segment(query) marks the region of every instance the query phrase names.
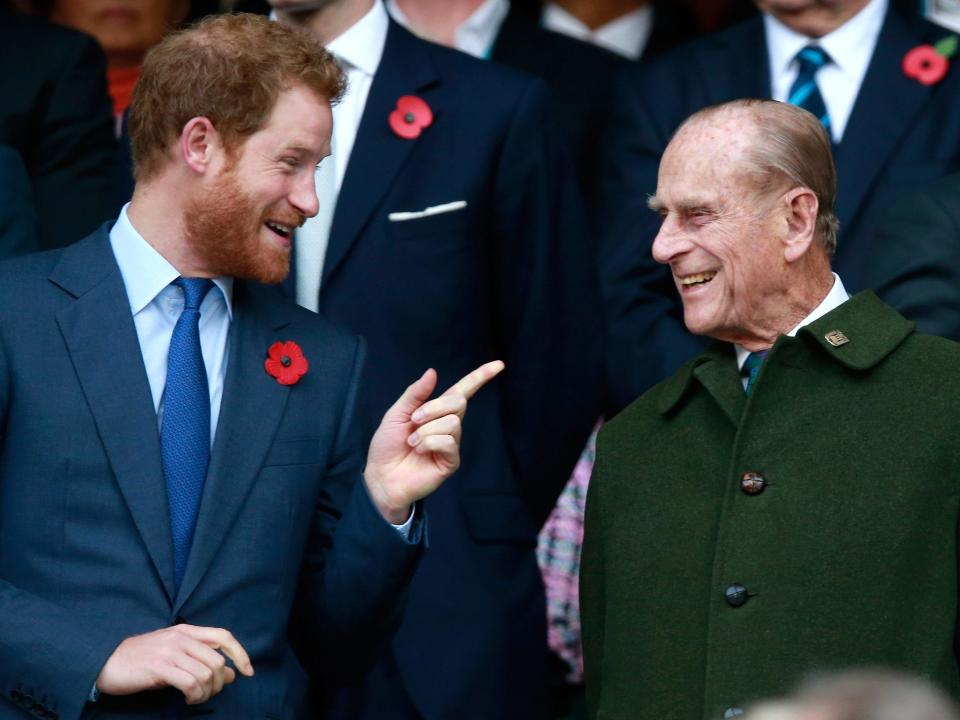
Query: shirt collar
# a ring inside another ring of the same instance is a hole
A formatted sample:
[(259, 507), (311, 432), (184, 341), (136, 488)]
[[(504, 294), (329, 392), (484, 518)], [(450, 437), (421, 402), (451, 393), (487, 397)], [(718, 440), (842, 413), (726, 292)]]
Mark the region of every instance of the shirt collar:
[[(476, 57), (486, 57), (493, 45), (502, 24), (509, 13), (510, 7), (509, 0), (485, 0), (474, 12), (459, 25), (455, 32), (455, 47)], [(386, 0), (386, 5), (390, 15), (399, 23), (405, 27), (412, 30), (409, 19), (395, 0)]]
[(652, 30), (655, 9), (652, 4), (644, 5), (592, 30), (578, 18), (553, 2), (548, 2), (544, 6), (541, 18), (545, 28), (571, 36), (578, 39), (595, 42), (603, 47), (633, 59), (639, 58), (646, 45)]
[(811, 38), (791, 29), (768, 13), (764, 15), (768, 54), (771, 71), (774, 75), (789, 72), (798, 52), (809, 44), (820, 45), (828, 54), (835, 65), (843, 72), (856, 76), (863, 75), (871, 57), (887, 11), (889, 0), (871, 0), (861, 11), (834, 31), (818, 39)]
[[(836, 308), (844, 302), (849, 299), (849, 295), (845, 289), (841, 280), (837, 274), (833, 272), (834, 282), (829, 292), (813, 311), (809, 314), (786, 335), (793, 338), (801, 328), (812, 323)], [(738, 344), (734, 344), (738, 369), (742, 369), (747, 357), (751, 352)]]
[[(109, 236), (111, 247), (123, 279), (132, 314), (136, 315), (152, 302), (168, 285), (179, 277), (180, 273), (152, 246), (143, 238), (130, 222), (127, 212), (129, 202), (123, 208), (117, 221), (113, 226)], [(226, 302), (228, 316), (232, 321), (232, 297), (233, 277), (217, 277), (212, 280), (219, 287)]]
[(341, 63), (360, 70), (370, 77), (376, 73), (383, 55), (389, 24), (389, 16), (381, 1), (376, 0), (371, 8), (362, 18), (327, 45), (327, 50), (337, 57)]

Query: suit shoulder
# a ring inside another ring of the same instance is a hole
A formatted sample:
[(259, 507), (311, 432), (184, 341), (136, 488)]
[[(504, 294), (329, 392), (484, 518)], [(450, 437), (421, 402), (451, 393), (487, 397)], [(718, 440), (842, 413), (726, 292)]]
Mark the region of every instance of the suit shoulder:
[(40, 18), (0, 10), (0, 54), (6, 57), (18, 57), (22, 60), (21, 53), (28, 52), (28, 57), (32, 60), (45, 59), (41, 64), (53, 71), (63, 70), (57, 65), (60, 60), (89, 54), (96, 58), (102, 57), (102, 53), (94, 39), (85, 34), (74, 29), (48, 22)]
[(318, 342), (330, 347), (342, 348), (349, 353), (354, 352), (358, 342), (362, 344), (362, 338), (355, 333), (335, 323), (324, 316), (299, 306), (283, 293), (278, 286), (249, 282), (244, 282), (240, 285), (243, 289), (244, 301), (265, 311), (276, 317), (281, 317), (299, 332), (305, 332), (315, 337)]
[(543, 82), (534, 75), (518, 69), (474, 57), (464, 52), (433, 43), (411, 36), (410, 40), (418, 45), (425, 54), (429, 57), (437, 72), (445, 81), (455, 86), (458, 84), (467, 92), (521, 93), (527, 91), (533, 86), (540, 86)]
[(58, 263), (63, 253), (63, 248), (59, 248), (0, 260), (0, 298), (21, 295), (40, 283), (46, 285), (53, 270)]

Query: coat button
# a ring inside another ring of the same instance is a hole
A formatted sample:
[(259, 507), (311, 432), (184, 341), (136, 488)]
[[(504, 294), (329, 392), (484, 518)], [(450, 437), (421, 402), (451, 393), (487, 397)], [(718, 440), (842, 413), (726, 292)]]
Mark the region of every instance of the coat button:
[(744, 605), (748, 599), (748, 593), (746, 588), (740, 584), (736, 583), (727, 587), (725, 591), (725, 598), (728, 604), (734, 608), (738, 608)]
[(752, 495), (758, 495), (764, 491), (766, 484), (766, 480), (762, 474), (754, 472), (745, 472), (740, 479), (740, 488), (745, 494)]
[(723, 714), (723, 720), (730, 720), (744, 715), (744, 711), (742, 708), (734, 706), (726, 709)]

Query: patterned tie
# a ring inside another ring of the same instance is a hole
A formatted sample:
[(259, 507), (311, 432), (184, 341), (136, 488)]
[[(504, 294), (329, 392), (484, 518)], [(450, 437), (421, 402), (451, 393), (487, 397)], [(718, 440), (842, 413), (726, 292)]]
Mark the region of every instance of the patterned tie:
[(748, 355), (741, 370), (741, 375), (747, 378), (747, 382), (745, 386), (745, 393), (749, 396), (752, 391), (755, 384), (761, 367), (767, 352), (767, 351), (752, 352)]
[(799, 73), (789, 93), (788, 102), (807, 110), (817, 117), (826, 129), (830, 131), (830, 119), (822, 96), (816, 82), (816, 73), (825, 65), (831, 62), (829, 55), (819, 46), (810, 45), (804, 48), (797, 54), (796, 59), (799, 65)]
[(166, 482), (173, 542), (176, 588), (180, 587), (192, 541), (210, 454), (210, 402), (207, 378), (199, 336), (200, 305), (213, 284), (211, 280), (198, 278), (179, 278), (172, 283), (183, 289), (185, 305), (174, 328), (169, 349), (166, 386), (164, 392), (161, 444), (162, 465)]

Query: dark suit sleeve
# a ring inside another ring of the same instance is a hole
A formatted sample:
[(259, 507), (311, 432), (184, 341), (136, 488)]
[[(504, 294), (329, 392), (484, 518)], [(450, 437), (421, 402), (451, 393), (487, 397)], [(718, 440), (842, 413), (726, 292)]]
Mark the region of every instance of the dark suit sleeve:
[[(35, 596), (12, 584), (5, 578), (0, 578), (0, 697), (0, 706), (6, 706), (8, 702), (33, 714), (41, 710), (55, 711), (61, 720), (73, 720), (79, 717), (103, 665), (123, 638), (111, 629), (113, 624), (101, 618), (87, 617)], [(0, 338), (0, 457), (6, 438), (11, 385), (3, 342)], [(0, 707), (0, 713), (7, 713)]]
[(917, 322), (918, 330), (960, 341), (960, 174), (939, 183), (928, 189), (905, 196), (892, 207), (875, 236), (871, 253), (868, 259), (868, 286), (874, 288), (879, 296), (908, 318)]
[(365, 343), (358, 337), (350, 388), (346, 395), (335, 453), (327, 469), (303, 563), (296, 611), (297, 627), (307, 635), (296, 640), (300, 654), (317, 676), (329, 685), (346, 682), (361, 669), (398, 620), (405, 587), (425, 546), (426, 520), (418, 507), (408, 541), (382, 517), (368, 496), (362, 474), (367, 447), (363, 444), (367, 434), (362, 414), (357, 411), (365, 349)]
[(602, 385), (603, 322), (592, 245), (573, 170), (559, 148), (547, 117), (543, 85), (534, 81), (523, 94), (505, 142), (496, 177), (495, 264), (498, 286), (495, 290), (501, 347), (505, 349), (504, 399), (503, 420), (507, 441), (537, 527), (544, 521), (562, 489), (601, 409)]
[(659, 228), (659, 218), (647, 208), (647, 200), (656, 190), (660, 157), (678, 121), (661, 108), (654, 112), (654, 105), (671, 102), (660, 97), (664, 93), (681, 91), (661, 64), (629, 68), (620, 78), (610, 133), (605, 149), (607, 172), (603, 190), (602, 231), (599, 264), (607, 325), (608, 416), (614, 415), (650, 387), (666, 377), (703, 347), (704, 342), (689, 333), (683, 324), (681, 305), (668, 268), (655, 262), (652, 257), (652, 245)]
[(76, 37), (62, 59), (62, 63), (41, 93), (35, 115), (37, 126), (31, 129), (32, 144), (27, 155), (28, 169), (32, 179), (41, 246), (47, 248), (63, 246), (85, 236), (116, 215), (123, 198), (117, 186), (118, 147), (114, 137), (112, 111), (106, 89), (106, 67), (104, 55), (90, 38)]

